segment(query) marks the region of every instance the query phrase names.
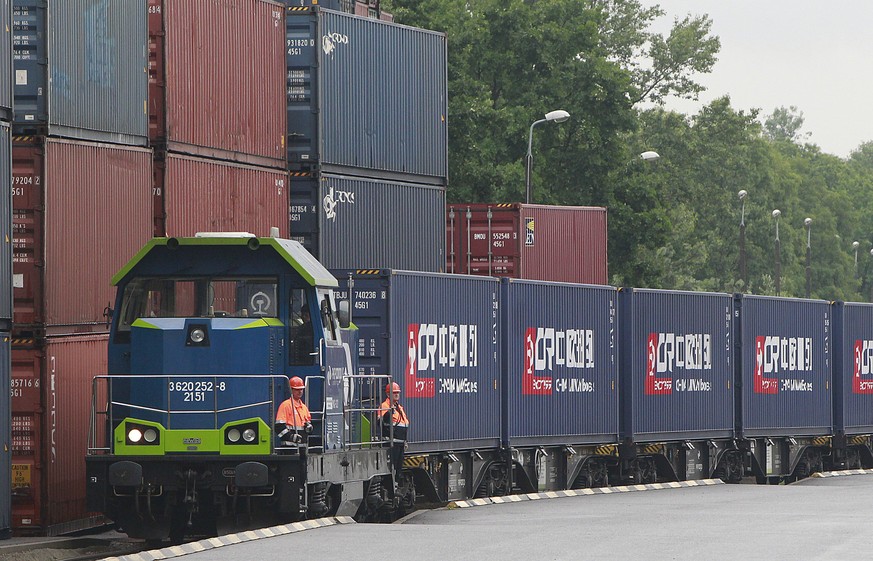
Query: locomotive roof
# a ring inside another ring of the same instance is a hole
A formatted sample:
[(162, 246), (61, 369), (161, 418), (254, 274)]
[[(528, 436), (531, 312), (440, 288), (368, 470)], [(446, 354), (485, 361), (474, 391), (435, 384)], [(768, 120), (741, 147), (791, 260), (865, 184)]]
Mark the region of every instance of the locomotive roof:
[(239, 236), (208, 236), (210, 237), (155, 238), (148, 242), (111, 280), (112, 285), (117, 285), (148, 256), (156, 252), (155, 257), (167, 259), (162, 254), (167, 251), (181, 247), (197, 246), (204, 247), (238, 247), (251, 249), (256, 248), (260, 250), (272, 248), (279, 257), (303, 277), (306, 282), (313, 286), (337, 287), (338, 283), (335, 277), (298, 242), (286, 239), (269, 237)]

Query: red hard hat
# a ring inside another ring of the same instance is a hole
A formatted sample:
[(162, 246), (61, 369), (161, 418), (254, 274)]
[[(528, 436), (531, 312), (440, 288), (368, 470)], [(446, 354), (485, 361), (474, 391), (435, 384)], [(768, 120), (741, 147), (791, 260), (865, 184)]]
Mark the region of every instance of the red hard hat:
[(400, 385), (396, 383), (387, 384), (385, 389), (386, 393), (399, 392), (401, 391)]
[(290, 379), (290, 385), (291, 389), (300, 390), (304, 389), (305, 387), (304, 381), (298, 376), (295, 376)]

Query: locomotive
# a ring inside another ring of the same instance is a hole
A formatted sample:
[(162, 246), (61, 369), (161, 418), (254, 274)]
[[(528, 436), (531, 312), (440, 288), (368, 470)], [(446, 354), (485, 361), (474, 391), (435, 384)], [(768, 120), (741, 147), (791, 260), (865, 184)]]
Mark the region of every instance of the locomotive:
[[(513, 493), (715, 477), (732, 483), (753, 475), (762, 484), (798, 479), (825, 468), (852, 468), (873, 466), (873, 342), (873, 306), (757, 296), (650, 290), (388, 270), (327, 271), (296, 241), (239, 233), (153, 239), (112, 279), (118, 290), (109, 343), (109, 373), (94, 380), (87, 472), (88, 507), (116, 521), (129, 536), (157, 540), (245, 529), (338, 513), (369, 521), (390, 521), (421, 504)], [(299, 444), (284, 442), (274, 421), (292, 375), (303, 379), (315, 429)], [(393, 431), (383, 429), (378, 413), (386, 384), (400, 383), (411, 424), (403, 462), (392, 461)]]

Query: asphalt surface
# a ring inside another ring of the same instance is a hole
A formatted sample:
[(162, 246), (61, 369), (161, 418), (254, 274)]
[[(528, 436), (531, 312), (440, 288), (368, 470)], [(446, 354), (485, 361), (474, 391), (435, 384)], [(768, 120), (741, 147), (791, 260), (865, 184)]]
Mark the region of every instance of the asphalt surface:
[(742, 559), (800, 560), (817, 559), (861, 559), (873, 557), (870, 535), (873, 524), (873, 474), (806, 480), (797, 484), (776, 486), (725, 485), (619, 493), (549, 499), (458, 509), (444, 509), (420, 512), (394, 525), (342, 524), (215, 548), (183, 556), (185, 561), (295, 558), (377, 560), (400, 557), (418, 561), (456, 559), (544, 560), (585, 559), (677, 559), (681, 560)]

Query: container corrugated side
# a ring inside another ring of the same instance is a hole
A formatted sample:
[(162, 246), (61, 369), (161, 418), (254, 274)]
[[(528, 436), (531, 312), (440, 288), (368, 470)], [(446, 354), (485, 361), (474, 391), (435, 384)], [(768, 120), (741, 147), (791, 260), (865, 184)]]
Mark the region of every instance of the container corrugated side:
[(369, 274), (356, 271), (332, 271), (341, 284), (339, 298), (348, 297), (348, 273), (352, 274), (355, 283), (352, 321), (359, 327), (359, 374), (392, 375), (402, 388), (401, 402), (410, 417), (409, 452), (422, 452), (498, 447), (500, 442), (500, 376), (499, 281), (489, 278), (401, 271), (373, 271)]
[(12, 43), (12, 0), (0, 0), (0, 120), (11, 121), (13, 117), (12, 109), (13, 103), (13, 66)]
[(287, 171), (175, 154), (163, 154), (156, 166), (156, 190), (160, 190), (163, 200), (162, 204), (165, 214), (165, 231), (155, 233), (160, 236), (192, 236), (198, 232), (221, 231), (245, 231), (261, 236), (269, 236), (271, 227), (279, 227), (280, 236), (285, 237), (289, 235)]
[(449, 204), (446, 223), (447, 263), (446, 268), (448, 272), (588, 284), (606, 284), (608, 276), (607, 263), (607, 210), (601, 207), (568, 207), (511, 203), (503, 204), (461, 204)]
[(149, 91), (149, 135), (154, 144), (174, 151), (265, 166), (284, 167), (286, 122), (284, 5), (280, 3), (266, 0), (149, 0)]
[(873, 305), (856, 303), (837, 303), (834, 307), (834, 331), (833, 366), (835, 429), (848, 435), (873, 434)]
[(619, 351), (622, 386), (622, 436), (640, 442), (733, 437), (735, 425), (733, 345), (732, 296), (725, 294), (703, 293), (634, 289), (621, 290), (619, 297), (620, 321)]
[(833, 429), (832, 409), (831, 332), (832, 313), (828, 301), (800, 300), (773, 297), (743, 296), (737, 299), (737, 313), (741, 319), (742, 341), (742, 357), (739, 365), (742, 373), (742, 427), (745, 436), (814, 436), (831, 434)]
[(446, 191), (444, 187), (321, 173), (320, 180), (309, 176), (298, 176), (291, 172), (291, 236), (300, 242), (328, 268), (391, 268), (441, 273), (445, 261), (443, 221)]
[(0, 331), (10, 331), (12, 327), (12, 314), (13, 310), (12, 295), (13, 290), (12, 285), (12, 174), (11, 151), (12, 145), (11, 128), (9, 124), (0, 122)]
[(506, 376), (505, 390), (508, 409), (504, 439), (510, 445), (612, 443), (618, 442), (619, 419), (617, 347), (617, 296), (615, 288), (504, 279), (501, 284), (504, 337), (502, 369)]
[(13, 249), (14, 317), (16, 330), (54, 327), (57, 334), (85, 331), (108, 331), (105, 309), (114, 299), (115, 288), (110, 285), (110, 279), (152, 236), (152, 153), (150, 149), (58, 139), (37, 139), (32, 143), (13, 143), (13, 168), (15, 187), (13, 199)]
[(14, 531), (21, 534), (55, 535), (91, 527), (102, 521), (102, 517), (85, 510), (85, 473), (84, 452), (87, 448), (90, 409), (91, 381), (94, 376), (106, 373), (108, 335), (63, 338), (48, 338), (44, 345), (36, 348), (12, 350), (13, 410), (12, 430), (13, 478), (12, 501)]
[[(12, 423), (11, 406), (11, 350), (10, 333), (0, 333), (0, 489), (12, 489), (11, 466)], [(12, 525), (11, 504), (11, 493), (3, 491), (0, 495), (0, 539), (10, 538)]]
[(109, 1), (105, 0), (70, 0), (46, 2), (42, 0), (16, 0), (14, 13), (15, 35), (15, 132), (22, 134), (41, 134), (133, 145), (146, 145), (148, 140), (147, 16), (146, 0)]
[(447, 109), (446, 38), (444, 34), (331, 11), (299, 12), (290, 7), (287, 14), (288, 68), (288, 162), (292, 169), (310, 169), (318, 164), (326, 171), (343, 173), (345, 168), (365, 169), (367, 176), (422, 183), (447, 184)]

